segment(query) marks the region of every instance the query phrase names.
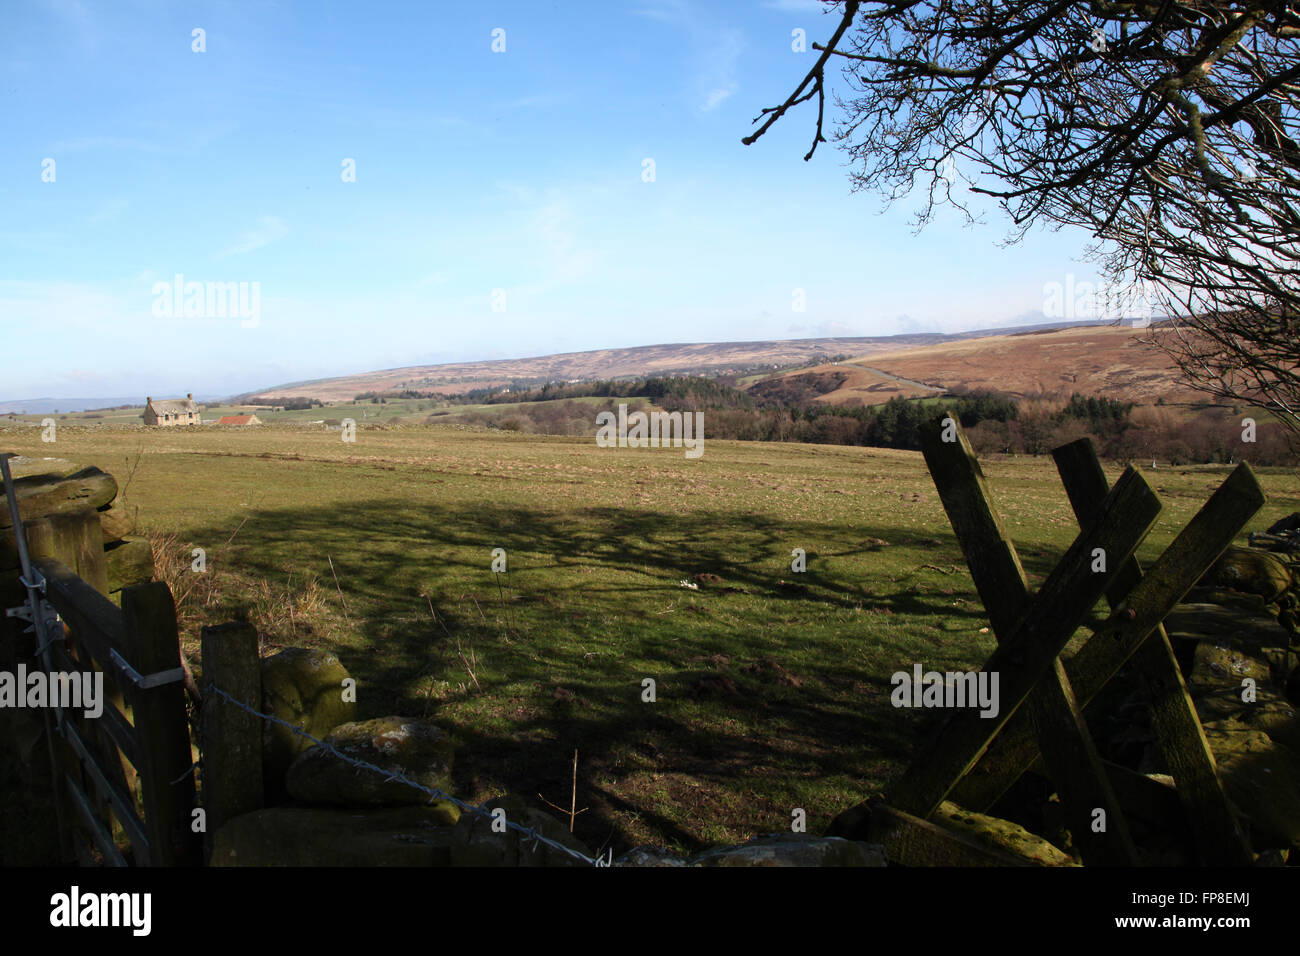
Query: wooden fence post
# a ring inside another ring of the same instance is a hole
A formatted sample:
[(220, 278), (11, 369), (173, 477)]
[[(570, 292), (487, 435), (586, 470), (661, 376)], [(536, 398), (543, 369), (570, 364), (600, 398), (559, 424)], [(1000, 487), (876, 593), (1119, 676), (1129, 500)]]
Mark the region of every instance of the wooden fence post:
[[(55, 557), (95, 590), (108, 597), (107, 559), (104, 552), (102, 528), (96, 511), (84, 509), (73, 511), (65, 511), (47, 516), (52, 529)], [(135, 795), (138, 779), (137, 769), (119, 751), (114, 742), (83, 717), (72, 715), (72, 723), (79, 728), (84, 740), (98, 751), (103, 772), (125, 793)], [(104, 662), (97, 662), (87, 654), (78, 652), (74, 656), (83, 669), (104, 672), (104, 707), (113, 707), (130, 719), (131, 712), (114, 670)], [(108, 807), (100, 805), (98, 815), (117, 840), (125, 835), (124, 825)], [(87, 784), (83, 774), (83, 786)]]
[[(135, 726), (139, 741), (143, 798), (152, 866), (194, 865), (199, 862), (199, 841), (190, 824), (196, 801), (192, 754), (182, 681), (177, 680), (154, 687), (133, 689)], [(122, 589), (122, 609), (128, 662), (142, 675), (181, 670), (180, 651), (175, 606), (169, 588), (162, 582), (153, 582)]]
[(203, 627), (201, 633), (203, 696), (201, 727), (201, 747), (203, 766), (203, 800), (207, 822), (206, 853), (210, 853), (212, 834), (232, 817), (263, 808), (262, 728), (260, 719), (230, 703), (209, 688), (219, 688), (249, 707), (260, 710), (262, 697), (258, 634), (247, 622), (233, 622), (225, 625)]

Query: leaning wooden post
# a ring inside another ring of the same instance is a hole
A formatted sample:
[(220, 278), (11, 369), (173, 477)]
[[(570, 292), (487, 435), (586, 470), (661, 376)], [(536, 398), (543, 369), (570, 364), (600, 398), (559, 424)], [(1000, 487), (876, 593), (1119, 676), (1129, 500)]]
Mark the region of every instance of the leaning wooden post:
[(201, 629), (203, 700), (201, 730), (201, 747), (203, 766), (203, 800), (207, 823), (206, 852), (210, 854), (212, 833), (233, 817), (260, 809), (263, 805), (262, 728), (259, 718), (237, 707), (212, 689), (218, 688), (250, 707), (260, 709), (262, 696), (258, 633), (247, 622), (235, 622)]
[(140, 771), (151, 862), (155, 866), (193, 865), (199, 863), (199, 841), (190, 824), (196, 800), (191, 744), (186, 712), (175, 604), (165, 583), (154, 582), (125, 588), (122, 593), (122, 610), (126, 636), (128, 661), (143, 678), (163, 674), (163, 682), (152, 687), (133, 687), (135, 726), (139, 741)]
[[(1177, 792), (1190, 822), (1202, 862), (1208, 865), (1250, 865), (1253, 861), (1249, 840), (1232, 810), (1194, 704), (1191, 699), (1163, 625), (1158, 625), (1131, 658), (1152, 699), (1152, 722), (1163, 753), (1177, 785)], [(1091, 440), (1086, 438), (1054, 449), (1053, 456), (1079, 522), (1085, 523), (1110, 489)], [(1106, 593), (1112, 609), (1119, 606), (1144, 576), (1136, 557), (1130, 557), (1115, 573), (1115, 586)], [(1222, 512), (1225, 528), (1232, 529), (1237, 516)]]
[[(1086, 707), (1203, 575), (1265, 501), (1264, 495), (1247, 464), (1240, 464), (1129, 592), (1123, 596), (1123, 611), (1100, 625), (1066, 665), (1067, 675), (1081, 705)], [(1027, 719), (1014, 715), (974, 769), (954, 791), (954, 800), (971, 809), (981, 810), (1002, 793), (1033, 763), (1038, 750), (1034, 744), (1034, 729)], [(977, 785), (971, 793), (962, 792), (967, 783)], [(1118, 584), (1118, 577), (1108, 584), (1107, 593)], [(1241, 859), (1240, 853), (1219, 859)], [(1233, 835), (1226, 845), (1236, 841)]]
[[(1125, 820), (1059, 657), (1050, 673), (1035, 687), (1026, 704), (1052, 781), (1066, 810), (1070, 829), (1086, 865), (1136, 865), (1140, 862)], [(1004, 640), (1031, 600), (1027, 578), (990, 494), (974, 452), (955, 419), (948, 416), (920, 427), (923, 453), (999, 643)], [(1093, 830), (1094, 813), (1104, 809), (1108, 825), (1101, 833)]]
[(1005, 638), (985, 663), (983, 671), (1000, 673), (1000, 712), (987, 720), (976, 709), (956, 710), (935, 735), (922, 743), (912, 762), (887, 796), (889, 805), (924, 819), (929, 817), (982, 755), (991, 742), (1044, 676), (1053, 671), (1058, 656), (1105, 590), (1105, 583), (1089, 569), (1098, 546), (1117, 563), (1128, 559), (1154, 523), (1163, 506), (1141, 474), (1130, 468), (1119, 480), (1086, 529), (1077, 538)]

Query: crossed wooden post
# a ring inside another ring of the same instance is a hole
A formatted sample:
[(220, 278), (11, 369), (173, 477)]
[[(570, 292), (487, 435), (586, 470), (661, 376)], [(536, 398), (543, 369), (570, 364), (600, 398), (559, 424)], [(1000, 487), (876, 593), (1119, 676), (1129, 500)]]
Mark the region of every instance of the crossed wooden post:
[[(1053, 453), (1080, 526), (1080, 534), (1037, 593), (1031, 595), (1016, 551), (994, 506), (975, 455), (955, 419), (945, 416), (921, 428), (923, 453), (999, 643), (982, 670), (1000, 673), (1001, 707), (991, 719), (972, 709), (955, 711), (937, 735), (929, 739), (871, 819), (872, 836), (885, 844), (892, 861), (909, 864), (998, 861), (926, 820), (949, 797), (970, 810), (985, 811), (1040, 757), (1061, 799), (1068, 823), (1086, 865), (1134, 865), (1140, 862), (1115, 790), (1121, 783), (1130, 792), (1138, 775), (1100, 759), (1081, 711), (1129, 660), (1152, 695), (1153, 725), (1196, 840), (1200, 860), (1207, 865), (1250, 864), (1254, 857), (1227, 799), (1214, 760), (1161, 621), (1189, 591), (1264, 503), (1264, 496), (1248, 465), (1241, 463), (1144, 576), (1133, 554), (1163, 507), (1144, 477), (1131, 466), (1110, 489), (1089, 439), (1062, 446)], [(1071, 660), (1058, 657), (1092, 608), (1104, 595), (1113, 612)]]

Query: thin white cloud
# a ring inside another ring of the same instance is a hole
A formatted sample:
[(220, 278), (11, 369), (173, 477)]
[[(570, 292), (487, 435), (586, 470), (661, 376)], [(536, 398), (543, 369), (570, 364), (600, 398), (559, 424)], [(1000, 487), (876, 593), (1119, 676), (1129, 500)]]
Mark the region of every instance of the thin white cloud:
[(608, 192), (601, 186), (571, 184), (563, 187), (548, 187), (543, 192), (515, 182), (503, 181), (494, 184), (511, 208), (510, 221), (520, 224), (499, 238), (505, 261), (512, 263), (515, 282), (502, 281), (513, 302), (536, 306), (553, 290), (582, 285), (598, 270), (602, 257), (598, 243), (591, 239), (592, 221), (600, 216), (609, 200)]
[(641, 6), (633, 11), (636, 15), (679, 26), (685, 31), (690, 43), (694, 68), (690, 84), (697, 92), (700, 112), (710, 112), (739, 90), (737, 67), (745, 42), (743, 32), (734, 28), (725, 28), (708, 10), (681, 0), (643, 0)]
[(736, 87), (734, 84), (726, 88), (715, 88), (709, 92), (704, 103), (700, 108), (702, 112), (707, 112), (715, 108), (719, 105), (736, 91)]
[(238, 243), (216, 254), (216, 258), (220, 259), (253, 251), (266, 246), (284, 237), (288, 232), (288, 226), (277, 217), (265, 216), (259, 219), (257, 228), (245, 233)]

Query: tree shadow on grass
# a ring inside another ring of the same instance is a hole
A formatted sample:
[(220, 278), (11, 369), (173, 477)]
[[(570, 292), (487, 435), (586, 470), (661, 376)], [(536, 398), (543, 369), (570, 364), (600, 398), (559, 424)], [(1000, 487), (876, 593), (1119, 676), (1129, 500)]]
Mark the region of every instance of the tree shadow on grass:
[[(511, 673), (439, 706), (432, 718), (450, 720), (458, 745), (454, 780), (460, 797), (479, 800), (504, 790), (566, 806), (572, 786), (572, 753), (579, 753), (579, 835), (599, 846), (612, 834), (616, 851), (647, 839), (692, 847), (710, 822), (748, 832), (788, 827), (789, 801), (810, 775), (862, 780), (862, 797), (905, 762), (915, 744), (917, 717), (890, 706), (888, 677), (799, 645), (803, 621), (852, 610), (888, 608), (897, 616), (983, 617), (981, 607), (946, 607), (944, 598), (900, 590), (885, 594), (843, 580), (845, 565), (872, 559), (874, 529), (839, 527), (729, 513), (668, 514), (624, 508), (589, 508), (557, 513), (542, 509), (430, 508), (395, 500), (368, 500), (340, 512), (309, 508), (253, 511), (222, 560), (245, 576), (274, 580), (309, 569), (330, 589), (334, 571), (347, 601), (350, 641), (332, 647), (359, 683), (359, 716), (422, 715), (429, 705), (417, 685), (425, 676), (461, 674), (470, 683), (464, 645), (509, 666)], [(812, 560), (804, 575), (790, 572), (788, 554), (808, 541), (837, 562), (834, 577)], [(684, 775), (701, 783), (671, 815), (654, 782)], [(673, 603), (690, 597), (691, 627), (638, 606), (659, 596)], [(769, 615), (797, 623), (756, 645), (739, 621), (762, 621)], [(506, 549), (510, 598), (490, 569), (493, 548)], [(226, 542), (230, 528), (187, 529), (193, 542)], [(656, 702), (641, 699), (646, 676), (658, 681)], [(699, 574), (714, 575), (696, 591), (679, 585)], [(810, 817), (826, 819), (844, 807), (809, 808)], [(869, 618), (861, 618), (862, 641), (872, 641)], [(600, 620), (609, 615), (620, 618), (613, 634)], [(707, 663), (723, 652), (726, 663)]]

